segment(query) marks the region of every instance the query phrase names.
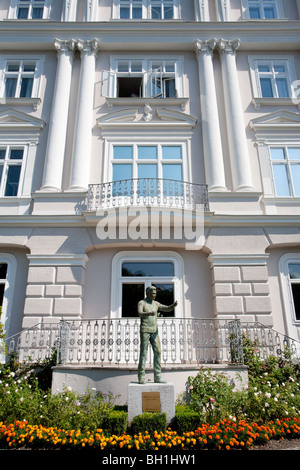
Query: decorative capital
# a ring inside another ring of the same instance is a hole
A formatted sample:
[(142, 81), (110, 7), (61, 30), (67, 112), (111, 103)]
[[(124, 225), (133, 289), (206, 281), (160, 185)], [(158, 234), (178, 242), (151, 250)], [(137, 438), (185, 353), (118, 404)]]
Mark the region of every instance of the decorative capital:
[(240, 39), (238, 38), (231, 40), (220, 39), (217, 45), (219, 52), (221, 55), (226, 54), (235, 54), (238, 49), (240, 46)]
[(91, 40), (80, 40), (80, 38), (77, 42), (77, 48), (80, 52), (82, 56), (84, 54), (97, 55), (98, 52), (100, 47), (99, 39), (95, 38)]
[(75, 47), (76, 43), (74, 39), (69, 40), (65, 40), (55, 39), (54, 42), (54, 47), (56, 48), (58, 55), (65, 54), (67, 54), (74, 55)]
[(215, 38), (214, 38), (204, 41), (197, 39), (194, 43), (194, 50), (197, 57), (198, 57), (200, 53), (208, 53), (213, 54), (213, 52), (217, 44), (217, 39)]

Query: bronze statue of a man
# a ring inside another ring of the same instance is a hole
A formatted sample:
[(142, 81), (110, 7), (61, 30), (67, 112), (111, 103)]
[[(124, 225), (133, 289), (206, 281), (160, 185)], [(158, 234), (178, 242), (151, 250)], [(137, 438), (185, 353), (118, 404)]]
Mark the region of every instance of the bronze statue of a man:
[(140, 354), (138, 368), (138, 380), (140, 384), (143, 384), (145, 380), (145, 364), (149, 340), (152, 347), (154, 356), (154, 381), (157, 383), (163, 383), (161, 379), (161, 348), (157, 324), (157, 317), (160, 311), (165, 312), (170, 312), (178, 305), (176, 300), (172, 305), (168, 306), (163, 305), (156, 301), (156, 288), (152, 286), (146, 289), (146, 298), (138, 302), (137, 311), (138, 309), (138, 314), (141, 320), (140, 329)]

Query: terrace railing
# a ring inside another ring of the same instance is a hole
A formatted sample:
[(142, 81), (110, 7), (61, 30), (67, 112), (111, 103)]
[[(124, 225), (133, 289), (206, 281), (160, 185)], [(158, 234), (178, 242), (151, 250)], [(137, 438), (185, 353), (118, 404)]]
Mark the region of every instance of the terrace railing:
[[(39, 324), (12, 337), (6, 339), (7, 354), (17, 353), (19, 362), (38, 362), (51, 356), (53, 350), (57, 350), (57, 360), (59, 364), (75, 365), (118, 366), (137, 366), (139, 355), (139, 318), (122, 318), (120, 319), (107, 319), (72, 321), (62, 321), (58, 323), (47, 323)], [(172, 318), (159, 318), (158, 323), (162, 352), (161, 359), (163, 365), (182, 364), (203, 364), (226, 363), (243, 364), (243, 333), (256, 344), (257, 354), (264, 358), (270, 355), (281, 356), (287, 346), (294, 357), (300, 357), (300, 343), (277, 332), (259, 323), (242, 323), (238, 320), (196, 319)], [(152, 365), (152, 352), (149, 348), (148, 361)]]
[(87, 200), (87, 211), (96, 211), (100, 209), (134, 206), (154, 206), (171, 208), (192, 209), (199, 208), (203, 211), (209, 211), (209, 202), (207, 185), (197, 184), (174, 180), (155, 178), (139, 178), (135, 179), (128, 179), (105, 183), (89, 185)]

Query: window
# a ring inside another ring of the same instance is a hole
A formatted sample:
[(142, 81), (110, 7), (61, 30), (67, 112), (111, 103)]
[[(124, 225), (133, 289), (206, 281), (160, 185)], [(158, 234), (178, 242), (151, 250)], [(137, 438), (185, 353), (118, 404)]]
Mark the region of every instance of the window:
[(292, 263), (292, 262), (288, 264), (289, 276), (289, 283), (291, 292), (291, 296), (293, 301), (293, 305), (295, 318), (296, 321), (300, 321), (300, 262), (298, 263)]
[(291, 99), (295, 97), (292, 85), (296, 79), (293, 61), (293, 57), (283, 57), (281, 58), (268, 56), (259, 58), (250, 56), (249, 60), (254, 98), (265, 100), (270, 104), (271, 100), (275, 102), (282, 100), (286, 102), (292, 102)]
[(183, 98), (183, 92), (182, 59), (145, 59), (135, 58), (129, 59), (123, 58), (118, 59), (112, 58), (112, 64), (110, 72), (102, 71), (101, 88), (101, 96), (120, 98), (152, 98), (156, 99), (167, 98)]
[(8, 98), (15, 97), (24, 97), (28, 98), (32, 96), (33, 85), (36, 66), (36, 62), (22, 61), (8, 61), (6, 65), (5, 76), (5, 86), (4, 97)]
[(0, 196), (18, 196), (20, 191), (20, 184), (22, 173), (24, 159), (25, 155), (25, 147), (5, 146), (0, 146)]
[(270, 156), (272, 165), (275, 189), (276, 195), (280, 197), (293, 196), (295, 197), (300, 196), (300, 147), (284, 146), (277, 147), (270, 146)]
[(167, 20), (179, 18), (179, 0), (115, 0), (114, 5), (114, 18), (125, 19), (133, 19), (131, 20), (140, 19)]
[[(156, 287), (157, 291), (157, 295), (156, 300), (165, 305), (171, 305), (174, 301), (174, 266), (173, 262), (165, 261), (124, 261), (122, 264), (122, 269), (121, 273), (122, 279), (122, 317), (137, 317), (137, 302), (145, 297), (146, 288), (152, 285)], [(162, 316), (174, 316), (174, 311), (166, 313)]]
[[(5, 333), (9, 335), (9, 326), (11, 317), (12, 309), (12, 304), (14, 292), (14, 285), (17, 267), (17, 263), (16, 259), (13, 255), (5, 253), (0, 253), (0, 303), (1, 309), (0, 316), (0, 320), (4, 328)], [(0, 361), (4, 360), (5, 356), (1, 354), (1, 348), (0, 350)]]
[(112, 317), (137, 317), (137, 303), (146, 296), (146, 288), (152, 285), (156, 287), (157, 291), (157, 295), (156, 300), (165, 305), (171, 305), (176, 299), (178, 302), (178, 308), (170, 312), (163, 312), (160, 316), (169, 317), (173, 317), (180, 312), (180, 316), (184, 318), (184, 312), (182, 291), (183, 263), (182, 259), (177, 253), (169, 251), (163, 252), (150, 251), (142, 252), (135, 251), (121, 252), (114, 256), (112, 267), (112, 291), (111, 295), (112, 301)]
[(23, 20), (28, 19), (33, 20), (46, 19), (49, 17), (50, 7), (51, 0), (11, 0), (11, 4), (9, 12), (9, 18), (14, 19), (18, 19)]
[(137, 190), (142, 194), (146, 188), (145, 186), (150, 179), (153, 193), (156, 194), (157, 190), (157, 179), (169, 180), (163, 192), (172, 192), (172, 186), (175, 186), (175, 181), (183, 181), (183, 149), (182, 145), (147, 144), (143, 143), (142, 145), (137, 144), (131, 145), (112, 145), (112, 181), (119, 181), (133, 179), (138, 179), (138, 186)]
[(277, 2), (276, 0), (248, 0), (248, 2), (249, 18), (254, 19), (274, 19), (279, 17), (278, 13)]
[(8, 58), (2, 58), (0, 61), (0, 66), (2, 70), (2, 79), (0, 83), (0, 97), (5, 98), (17, 98), (21, 99), (36, 98), (38, 97), (42, 64), (42, 60), (29, 58), (24, 59)]

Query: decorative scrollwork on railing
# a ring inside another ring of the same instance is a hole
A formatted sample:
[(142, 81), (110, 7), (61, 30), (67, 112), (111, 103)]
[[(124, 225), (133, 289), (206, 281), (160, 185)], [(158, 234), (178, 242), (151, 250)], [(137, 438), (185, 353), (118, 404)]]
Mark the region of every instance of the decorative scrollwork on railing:
[(176, 180), (155, 178), (139, 178), (137, 179), (128, 179), (105, 183), (89, 185), (86, 208), (87, 206), (87, 211), (94, 211), (116, 207), (139, 206), (147, 206), (170, 207), (195, 209), (197, 207), (201, 207), (203, 211), (209, 211), (209, 201), (207, 185), (190, 183)]

